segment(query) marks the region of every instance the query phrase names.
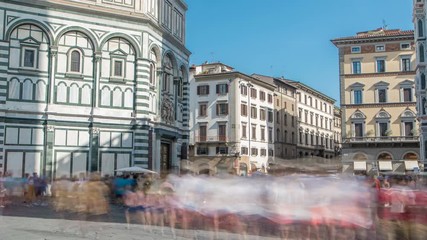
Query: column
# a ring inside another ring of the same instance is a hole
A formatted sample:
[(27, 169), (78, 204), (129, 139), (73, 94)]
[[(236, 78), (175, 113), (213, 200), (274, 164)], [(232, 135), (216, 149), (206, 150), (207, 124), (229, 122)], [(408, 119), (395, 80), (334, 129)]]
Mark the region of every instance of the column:
[(57, 54), (58, 49), (57, 46), (51, 46), (50, 51), (50, 63), (49, 74), (48, 93), (46, 107), (46, 111), (48, 110), (49, 104), (53, 104), (54, 102), (55, 94), (54, 96), (55, 90), (55, 74), (56, 70)]

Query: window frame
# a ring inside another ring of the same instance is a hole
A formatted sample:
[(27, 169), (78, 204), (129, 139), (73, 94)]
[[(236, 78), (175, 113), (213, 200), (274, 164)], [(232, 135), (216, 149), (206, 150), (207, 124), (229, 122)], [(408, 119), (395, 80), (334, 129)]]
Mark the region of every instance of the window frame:
[[(355, 59), (353, 60), (352, 61), (352, 74), (361, 74), (362, 70), (361, 72), (362, 69), (361, 68), (361, 59)], [(358, 70), (360, 71), (356, 71), (357, 69), (355, 67), (355, 63), (358, 63)], [(317, 109), (317, 104), (316, 107)]]
[[(68, 62), (67, 65), (67, 73), (74, 74), (79, 74), (83, 73), (84, 59), (84, 55), (81, 49), (77, 48), (70, 48), (67, 55)], [(72, 54), (75, 50), (76, 51), (79, 53), (79, 71), (73, 71), (71, 70), (72, 66)]]
[[(402, 72), (406, 72), (411, 71), (411, 57), (409, 56), (401, 56), (400, 61), (400, 69)], [(404, 61), (408, 61), (408, 65), (404, 64)], [(407, 66), (407, 68), (404, 68), (404, 66)]]
[[(351, 53), (361, 53), (361, 46), (351, 46), (350, 49), (351, 49)], [(357, 49), (359, 50), (354, 50)]]
[[(39, 47), (35, 45), (33, 45), (21, 43), (21, 62), (20, 67), (23, 69), (29, 69), (33, 70), (38, 69), (38, 63), (39, 51)], [(33, 65), (32, 67), (28, 66), (25, 66), (25, 54), (26, 50), (32, 51), (34, 52), (33, 61)]]
[[(385, 73), (386, 71), (386, 58), (384, 57), (377, 57), (379, 58), (375, 58), (375, 69), (376, 73)], [(380, 71), (378, 62), (380, 61), (383, 61), (383, 67), (382, 71)]]
[[(385, 44), (377, 44), (379, 45), (375, 45), (375, 52), (384, 52), (385, 50)], [(380, 47), (381, 48), (382, 46), (382, 49), (377, 49)]]
[[(125, 75), (126, 69), (126, 57), (120, 56), (111, 56), (110, 71), (110, 80), (119, 80), (123, 81), (125, 79), (126, 73)], [(122, 70), (122, 75), (119, 75), (121, 76), (115, 74), (115, 63), (116, 61), (122, 63), (121, 72)]]

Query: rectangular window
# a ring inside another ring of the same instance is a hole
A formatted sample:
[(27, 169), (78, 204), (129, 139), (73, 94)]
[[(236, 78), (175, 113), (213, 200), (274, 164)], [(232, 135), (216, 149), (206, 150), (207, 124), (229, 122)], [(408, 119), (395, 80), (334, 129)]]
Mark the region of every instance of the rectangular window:
[(410, 62), (410, 58), (402, 58), (401, 61), (401, 70), (405, 72), (406, 71), (411, 71)]
[(257, 98), (257, 90), (252, 88), (251, 91), (251, 97), (253, 98)]
[(228, 85), (226, 84), (217, 84), (216, 87), (216, 93), (220, 95), (224, 95), (228, 93)]
[(261, 101), (265, 101), (265, 92), (261, 91), (260, 92), (260, 99)]
[(263, 127), (261, 127), (261, 140), (264, 141), (265, 141), (265, 128)]
[(267, 152), (266, 153), (266, 149), (261, 149), (260, 154), (260, 156), (266, 156)]
[(362, 90), (354, 90), (354, 104), (362, 104)]
[(381, 52), (385, 51), (385, 46), (383, 45), (376, 45), (375, 49), (376, 51), (377, 52)]
[(254, 140), (256, 140), (256, 125), (252, 125), (252, 129), (251, 134), (252, 136), (250, 137)]
[(413, 122), (404, 122), (404, 129), (405, 133), (404, 133), (406, 137), (409, 137), (414, 135), (413, 132)]
[(266, 120), (266, 110), (264, 109), (260, 109), (260, 120), (264, 120), (262, 121)]
[(389, 123), (379, 123), (379, 135), (382, 136), (387, 136), (388, 124)]
[(363, 124), (361, 123), (355, 123), (354, 126), (355, 131), (354, 136), (357, 137), (363, 137)]
[[(351, 70), (353, 70), (353, 74), (361, 74), (361, 62), (359, 61), (353, 61), (352, 64), (353, 69)], [(317, 105), (316, 103), (316, 107), (317, 109)]]
[(241, 104), (241, 115), (243, 116), (247, 116), (247, 105), (245, 104)]
[(243, 95), (247, 95), (247, 86), (243, 85), (239, 86), (241, 87), (241, 94)]
[(251, 118), (252, 118), (256, 119), (257, 117), (257, 108), (253, 106), (251, 108)]
[(268, 102), (271, 103), (273, 102), (273, 96), (270, 94), (268, 94)]
[(216, 111), (217, 115), (219, 116), (224, 115), (228, 115), (228, 104), (226, 103), (219, 103), (215, 106), (217, 106)]
[(253, 156), (257, 156), (258, 154), (258, 149), (256, 148), (251, 148), (251, 155)]
[(204, 126), (199, 126), (199, 137), (201, 142), (205, 142), (207, 139), (207, 126), (203, 125)]
[(386, 89), (378, 89), (378, 102), (381, 103), (385, 103), (386, 101)]
[(272, 123), (273, 121), (273, 111), (269, 110), (268, 113), (268, 122)]
[(403, 91), (404, 102), (412, 102), (412, 89), (410, 88), (404, 88)]
[(205, 146), (201, 146), (197, 147), (197, 155), (209, 155), (209, 148)]
[(383, 59), (377, 59), (376, 62), (376, 67), (377, 73), (381, 73), (385, 72), (385, 60)]
[(408, 43), (402, 43), (401, 46), (401, 50), (406, 50), (410, 49), (410, 44)]
[(33, 49), (25, 49), (24, 52), (24, 59), (23, 66), (26, 67), (34, 68), (35, 66), (35, 56), (36, 51)]
[(242, 124), (242, 128), (241, 132), (242, 130), (241, 137), (243, 138), (247, 138), (247, 125), (246, 124)]
[(124, 67), (123, 62), (124, 64), (123, 60), (114, 60), (114, 69), (113, 76), (118, 77), (123, 77), (123, 65)]
[(200, 95), (208, 95), (209, 93), (209, 85), (200, 85), (202, 86), (198, 86), (197, 89), (197, 94)]
[(228, 154), (228, 147), (224, 146), (221, 146), (216, 148), (216, 153), (219, 154)]
[(246, 147), (241, 147), (241, 155), (247, 155), (250, 153), (248, 151), (250, 150)]
[(218, 129), (219, 141), (226, 141), (226, 134), (227, 136), (226, 131), (227, 133), (226, 125), (224, 124), (219, 124)]
[(355, 47), (351, 47), (351, 53), (360, 53), (361, 51), (361, 50), (360, 46), (353, 46)]
[(203, 103), (204, 104), (200, 104), (199, 107), (199, 116), (203, 117), (207, 116), (207, 104)]

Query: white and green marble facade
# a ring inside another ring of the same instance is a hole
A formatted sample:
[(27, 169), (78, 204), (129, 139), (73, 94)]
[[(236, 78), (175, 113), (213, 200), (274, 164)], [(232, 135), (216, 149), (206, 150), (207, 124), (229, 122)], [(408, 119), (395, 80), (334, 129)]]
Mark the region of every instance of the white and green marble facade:
[[(188, 61), (190, 53), (185, 47), (185, 14), (187, 7), (182, 0), (62, 0), (54, 1), (0, 0), (0, 171), (9, 171), (17, 177), (34, 172), (55, 178), (63, 176), (77, 176), (81, 173), (98, 171), (105, 175), (112, 175), (117, 168), (135, 165), (152, 169), (161, 172), (178, 171), (181, 159), (186, 157), (188, 142)], [(72, 58), (73, 53), (79, 58)]]

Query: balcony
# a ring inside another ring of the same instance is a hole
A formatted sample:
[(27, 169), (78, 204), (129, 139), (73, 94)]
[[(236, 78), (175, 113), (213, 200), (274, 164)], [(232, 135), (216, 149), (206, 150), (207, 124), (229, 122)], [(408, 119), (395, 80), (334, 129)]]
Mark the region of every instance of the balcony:
[(195, 142), (198, 143), (211, 143), (226, 142), (228, 141), (228, 137), (224, 135), (206, 136), (200, 135), (202, 136), (195, 136)]

